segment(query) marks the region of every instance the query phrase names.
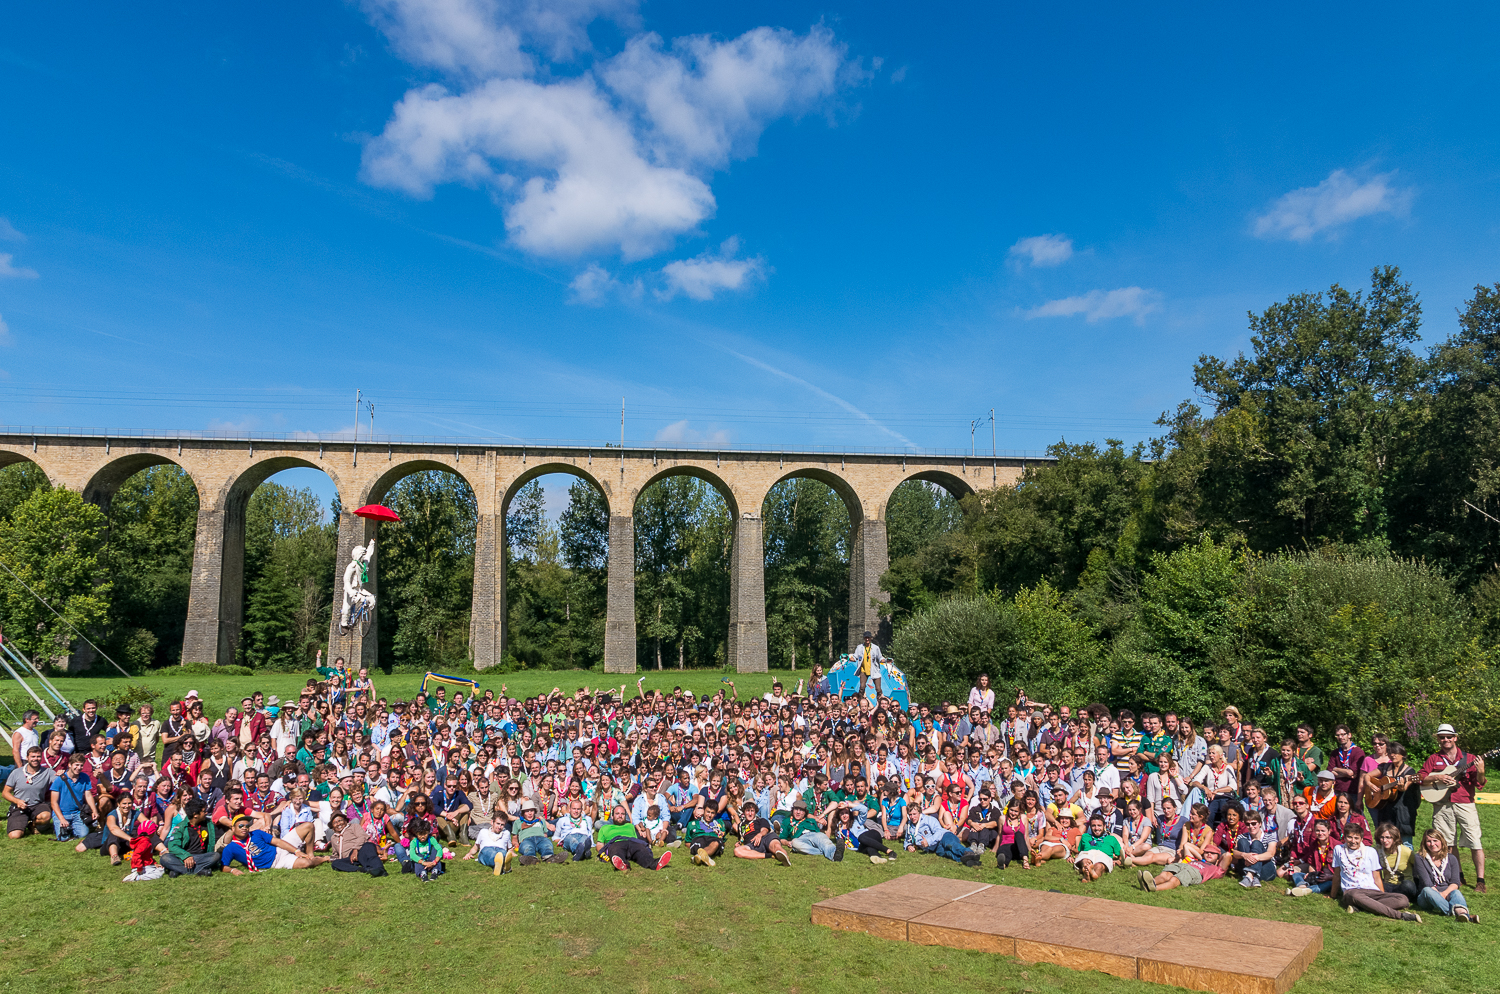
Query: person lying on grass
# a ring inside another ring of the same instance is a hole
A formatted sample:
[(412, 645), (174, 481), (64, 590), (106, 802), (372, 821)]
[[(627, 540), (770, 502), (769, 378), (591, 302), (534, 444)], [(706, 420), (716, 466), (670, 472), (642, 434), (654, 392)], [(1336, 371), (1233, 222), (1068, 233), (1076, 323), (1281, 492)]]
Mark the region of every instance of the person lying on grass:
[(609, 821), (599, 827), (600, 857), (607, 859), (617, 871), (628, 871), (630, 861), (650, 870), (660, 870), (669, 865), (672, 855), (670, 851), (663, 853), (659, 859), (654, 856), (649, 845), (638, 836), (635, 826), (630, 822), (630, 814), (624, 804), (620, 803), (613, 808)]
[(1207, 804), (1195, 803), (1190, 810), (1188, 825), (1184, 829), (1178, 851), (1179, 860), (1166, 866), (1163, 872), (1153, 876), (1149, 870), (1139, 870), (1138, 878), (1142, 888), (1148, 891), (1168, 890), (1180, 887), (1193, 886), (1223, 876), (1228, 865), (1229, 855), (1214, 847), (1212, 829), (1208, 826), (1209, 809)]
[[(327, 857), (304, 854), (290, 843), (280, 839), (273, 839), (267, 831), (251, 828), (253, 818), (242, 813), (234, 819), (230, 838), (222, 850), (220, 858), (222, 866), (227, 873), (238, 876), (246, 871), (257, 872), (272, 869), (301, 869), (314, 868), (329, 861)], [(246, 869), (240, 870), (234, 863), (240, 863)]]

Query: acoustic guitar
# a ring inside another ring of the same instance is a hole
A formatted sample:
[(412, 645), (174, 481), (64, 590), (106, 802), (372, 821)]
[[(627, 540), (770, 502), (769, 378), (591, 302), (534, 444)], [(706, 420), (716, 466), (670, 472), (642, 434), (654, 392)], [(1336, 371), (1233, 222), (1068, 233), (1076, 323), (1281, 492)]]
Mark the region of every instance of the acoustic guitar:
[(1376, 774), (1368, 775), (1362, 797), (1366, 808), (1373, 809), (1390, 800), (1411, 784), (1421, 780), (1421, 774), (1414, 770), (1411, 774), (1399, 777)]
[[(1422, 799), (1433, 804), (1438, 804), (1447, 800), (1454, 787), (1435, 784), (1421, 788)], [(1448, 763), (1445, 768), (1433, 770), (1433, 774), (1451, 776), (1456, 778), (1468, 769), (1467, 754), (1465, 754), (1464, 761), (1458, 764)], [(1500, 755), (1500, 746), (1483, 754), (1480, 758), (1487, 761)]]

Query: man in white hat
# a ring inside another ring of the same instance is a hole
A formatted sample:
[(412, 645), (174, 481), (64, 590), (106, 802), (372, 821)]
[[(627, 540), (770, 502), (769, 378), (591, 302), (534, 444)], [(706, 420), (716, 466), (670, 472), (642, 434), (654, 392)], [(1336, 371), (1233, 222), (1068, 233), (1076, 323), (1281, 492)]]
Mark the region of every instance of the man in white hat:
[(1426, 760), (1421, 770), (1422, 786), (1448, 788), (1447, 798), (1433, 803), (1433, 826), (1455, 852), (1459, 848), (1471, 848), (1475, 867), (1477, 893), (1485, 893), (1485, 862), (1475, 796), (1486, 784), (1484, 759), (1458, 748), (1456, 731), (1451, 724), (1443, 723), (1434, 733), (1440, 748)]

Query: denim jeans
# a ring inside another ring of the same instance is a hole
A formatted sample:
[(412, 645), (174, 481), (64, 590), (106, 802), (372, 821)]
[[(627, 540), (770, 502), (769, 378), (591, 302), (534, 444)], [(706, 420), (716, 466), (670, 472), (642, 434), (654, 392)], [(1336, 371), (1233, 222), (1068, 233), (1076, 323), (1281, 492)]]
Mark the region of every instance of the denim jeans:
[(1442, 897), (1440, 891), (1435, 888), (1429, 887), (1421, 890), (1418, 896), (1418, 905), (1432, 909), (1441, 915), (1451, 916), (1455, 908), (1463, 908), (1467, 910), (1466, 900), (1460, 891), (1456, 890), (1446, 899)]
[(544, 836), (536, 836), (529, 836), (521, 839), (518, 847), (519, 855), (525, 857), (535, 857), (541, 859), (554, 855), (554, 849), (550, 839)]
[(946, 832), (935, 841), (929, 851), (935, 854), (961, 863), (963, 858), (968, 852), (968, 848), (951, 832)]
[(1294, 886), (1308, 886), (1314, 893), (1325, 894), (1331, 893), (1332, 880), (1320, 882), (1314, 881), (1306, 874), (1299, 872), (1293, 872), (1292, 879)]
[(60, 821), (54, 818), (54, 828), (57, 841), (66, 841), (72, 838), (82, 838), (88, 834), (88, 828), (83, 819), (81, 812), (76, 812), (70, 816), (66, 816)]
[(482, 848), (477, 858), (482, 865), (493, 868), (497, 858), (499, 858), (504, 851), (499, 847), (491, 847)]
[(592, 839), (588, 834), (576, 833), (565, 837), (562, 841), (562, 847), (572, 854), (574, 861), (586, 861), (591, 854), (592, 846)]
[(819, 832), (810, 832), (802, 835), (791, 841), (790, 845), (793, 850), (806, 855), (821, 855), (833, 861), (835, 853), (835, 846), (833, 842), (826, 834)]

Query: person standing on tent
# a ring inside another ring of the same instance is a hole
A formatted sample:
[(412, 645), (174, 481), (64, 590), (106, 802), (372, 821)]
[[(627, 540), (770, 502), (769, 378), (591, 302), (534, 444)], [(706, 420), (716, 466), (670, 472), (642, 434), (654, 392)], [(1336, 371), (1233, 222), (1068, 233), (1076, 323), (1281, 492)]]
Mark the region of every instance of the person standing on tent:
[(882, 691), (880, 674), (875, 668), (883, 663), (880, 647), (874, 643), (872, 633), (867, 629), (863, 634), (863, 645), (856, 647), (851, 656), (856, 663), (859, 680), (859, 696), (864, 697), (868, 680), (873, 676), (878, 699)]

